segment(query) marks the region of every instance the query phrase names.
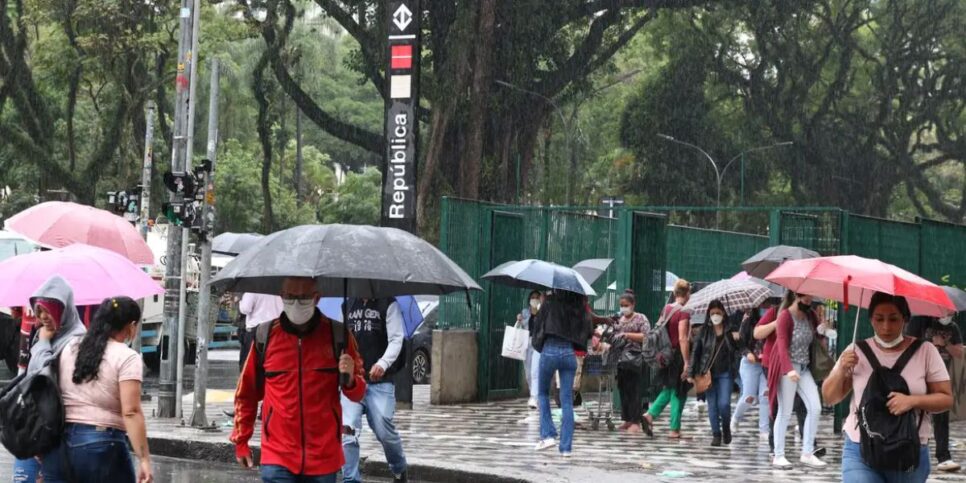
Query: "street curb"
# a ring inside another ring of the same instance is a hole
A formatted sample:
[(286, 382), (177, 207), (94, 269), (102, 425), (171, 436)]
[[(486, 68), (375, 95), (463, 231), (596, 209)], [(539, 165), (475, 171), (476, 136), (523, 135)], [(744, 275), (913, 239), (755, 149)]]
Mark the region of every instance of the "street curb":
[[(148, 441), (151, 454), (159, 456), (224, 463), (235, 461), (235, 448), (233, 444), (195, 441), (154, 437), (149, 437)], [(529, 483), (528, 480), (497, 475), (473, 472), (422, 464), (409, 465), (408, 474), (410, 481), (421, 482), (470, 483)], [(384, 462), (364, 460), (360, 464), (360, 470), (367, 475), (391, 479), (392, 475)], [(260, 457), (260, 448), (252, 447), (253, 456), (257, 462)]]

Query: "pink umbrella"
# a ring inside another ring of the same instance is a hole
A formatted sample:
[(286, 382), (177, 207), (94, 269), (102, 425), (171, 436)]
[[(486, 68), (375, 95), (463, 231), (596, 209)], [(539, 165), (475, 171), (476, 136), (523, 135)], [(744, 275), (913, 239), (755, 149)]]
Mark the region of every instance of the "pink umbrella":
[(147, 274), (127, 259), (111, 251), (82, 244), (75, 244), (64, 248), (16, 256), (0, 262), (0, 307), (19, 307), (29, 305), (28, 300), (41, 285), (54, 275), (62, 276), (73, 288), (75, 304), (79, 306), (99, 304), (105, 297), (126, 296), (136, 299), (162, 294), (164, 289)]
[(33, 241), (46, 248), (59, 248), (78, 243), (100, 247), (115, 252), (140, 265), (154, 265), (154, 256), (150, 249), (134, 226), (126, 220), (107, 211), (75, 203), (54, 201), (38, 204), (21, 212), (6, 220), (5, 228)]
[(940, 317), (955, 311), (955, 307), (945, 291), (939, 286), (905, 270), (878, 260), (849, 255), (786, 261), (767, 276), (766, 280), (783, 286), (795, 292), (822, 298), (842, 301), (846, 306), (851, 302), (867, 309), (873, 293), (879, 292), (905, 297), (913, 314)]

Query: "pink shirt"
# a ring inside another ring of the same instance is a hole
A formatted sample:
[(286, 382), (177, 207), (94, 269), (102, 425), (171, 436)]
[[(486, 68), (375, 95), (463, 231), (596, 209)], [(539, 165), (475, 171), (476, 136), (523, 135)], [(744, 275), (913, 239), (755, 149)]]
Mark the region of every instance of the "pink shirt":
[(115, 428), (125, 430), (120, 397), (120, 382), (132, 380), (142, 381), (142, 371), (143, 363), (139, 354), (124, 344), (113, 340), (108, 341), (99, 369), (98, 377), (94, 380), (77, 385), (72, 380), (80, 340), (67, 346), (61, 355), (59, 368), (60, 386), (65, 407), (67, 422)]
[[(923, 395), (927, 393), (927, 382), (938, 382), (949, 381), (950, 377), (938, 351), (931, 343), (924, 343), (910, 360), (901, 373), (908, 385), (912, 395)], [(853, 390), (849, 413), (843, 428), (848, 435), (849, 439), (856, 443), (860, 442), (860, 432), (857, 426), (856, 411), (860, 400), (872, 373), (872, 367), (862, 351), (855, 347), (858, 360), (853, 373)], [(892, 367), (903, 351), (893, 352), (886, 352), (879, 348), (870, 337), (868, 342), (880, 363), (884, 367)], [(932, 434), (931, 415), (926, 413), (919, 431), (921, 443), (927, 444)], [(854, 346), (850, 345), (846, 350), (852, 350)]]

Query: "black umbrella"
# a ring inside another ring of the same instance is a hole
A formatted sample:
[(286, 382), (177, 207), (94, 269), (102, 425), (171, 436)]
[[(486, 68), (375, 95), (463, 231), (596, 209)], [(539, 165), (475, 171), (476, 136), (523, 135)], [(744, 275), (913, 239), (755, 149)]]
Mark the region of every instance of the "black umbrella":
[(812, 258), (816, 258), (821, 255), (816, 252), (805, 248), (783, 245), (777, 245), (763, 250), (743, 262), (742, 267), (747, 273), (753, 277), (764, 279), (768, 275), (786, 261)]
[(958, 288), (949, 286), (940, 286), (947, 294), (955, 306), (957, 311), (966, 311), (966, 292)]
[[(240, 293), (246, 292), (280, 294), (284, 280), (290, 277), (315, 278), (317, 288), (324, 296), (382, 298), (403, 295), (434, 295), (460, 291), (481, 290), (478, 284), (456, 264), (431, 244), (407, 232), (392, 228), (336, 224), (298, 226), (266, 236), (225, 266), (211, 282), (215, 288)], [(344, 321), (346, 307), (343, 303)]]
[(237, 233), (227, 232), (216, 236), (212, 241), (212, 252), (227, 255), (238, 255), (255, 244), (259, 240), (264, 236), (256, 233)]

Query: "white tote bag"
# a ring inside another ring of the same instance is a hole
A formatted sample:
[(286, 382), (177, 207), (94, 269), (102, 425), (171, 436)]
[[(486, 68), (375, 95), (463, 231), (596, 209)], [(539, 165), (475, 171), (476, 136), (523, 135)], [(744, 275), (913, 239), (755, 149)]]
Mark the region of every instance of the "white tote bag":
[(530, 342), (530, 336), (528, 330), (515, 326), (507, 326), (504, 334), (502, 350), (502, 356), (508, 358), (523, 361), (526, 359), (526, 354), (527, 348)]

